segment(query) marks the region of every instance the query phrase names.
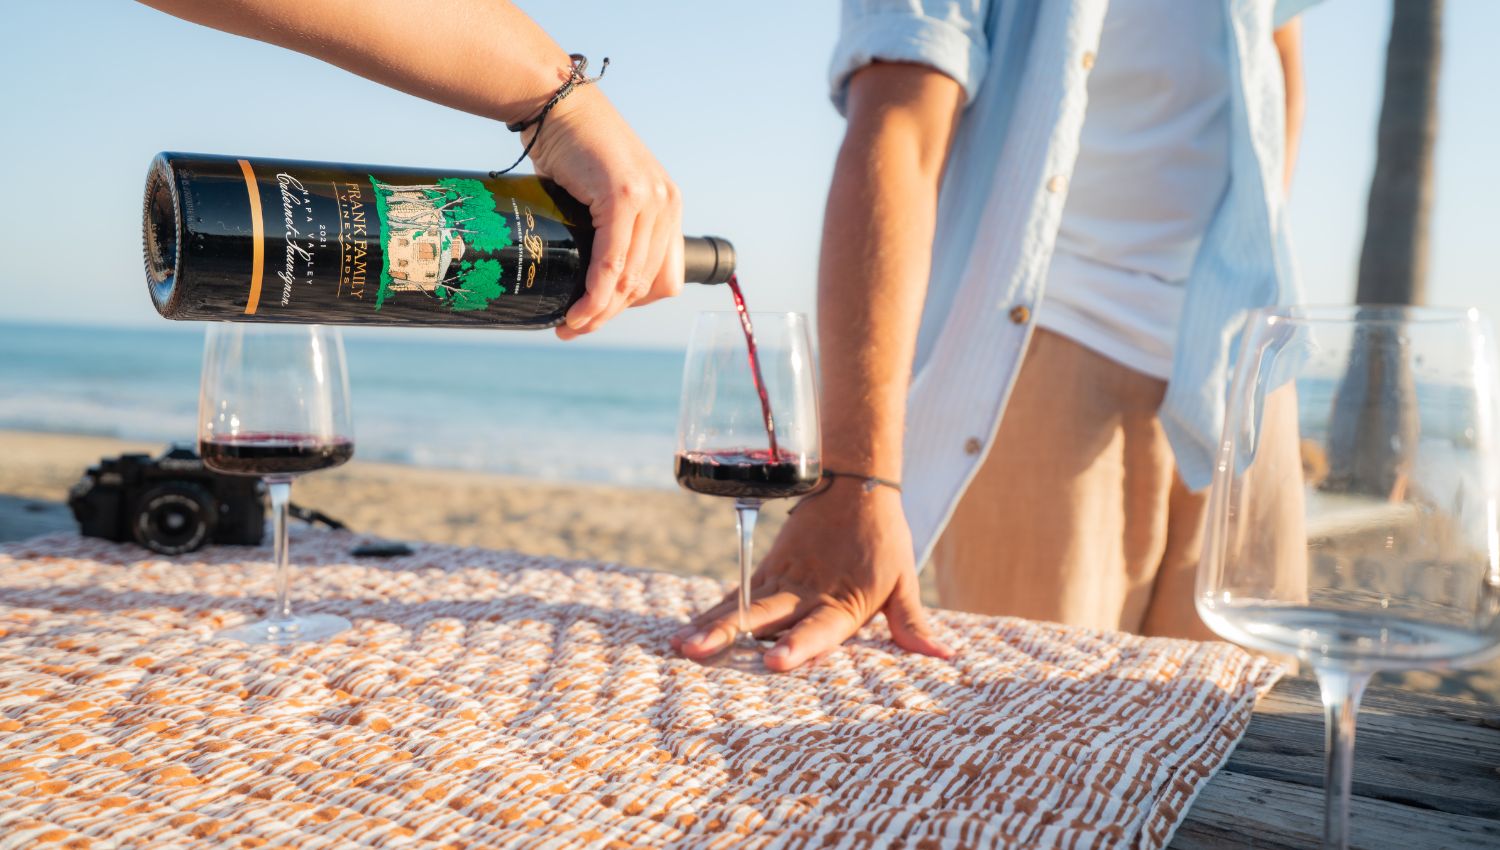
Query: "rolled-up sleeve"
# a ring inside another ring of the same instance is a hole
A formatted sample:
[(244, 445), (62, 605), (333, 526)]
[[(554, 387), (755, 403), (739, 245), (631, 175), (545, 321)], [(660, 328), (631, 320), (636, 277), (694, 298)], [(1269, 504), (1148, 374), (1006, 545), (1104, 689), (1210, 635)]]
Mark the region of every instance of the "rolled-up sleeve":
[(907, 62), (926, 65), (953, 78), (965, 89), (967, 103), (975, 97), (985, 74), (989, 53), (984, 24), (991, 0), (844, 0), (840, 34), (830, 67), (831, 97), (840, 114), (844, 112), (849, 76), (873, 61)]

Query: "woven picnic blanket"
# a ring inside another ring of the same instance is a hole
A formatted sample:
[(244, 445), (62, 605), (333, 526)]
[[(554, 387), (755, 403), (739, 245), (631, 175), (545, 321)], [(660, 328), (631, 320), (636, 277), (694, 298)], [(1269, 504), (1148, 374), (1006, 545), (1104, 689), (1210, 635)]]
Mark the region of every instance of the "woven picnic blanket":
[(297, 607), (342, 614), (355, 628), (325, 643), (275, 647), (212, 639), (219, 628), (259, 617), (273, 596), (267, 550), (224, 547), (163, 559), (134, 547), (58, 534), (0, 548), (0, 847), (433, 847), (912, 848), (983, 847), (1154, 848), (1165, 845), (1193, 798), (1234, 746), (1277, 668), (1228, 645), (1141, 638), (1018, 620), (935, 612), (936, 623), (961, 651), (951, 662), (904, 654), (878, 622), (813, 668), (782, 676), (703, 666), (675, 657), (667, 641), (692, 612), (718, 600), (725, 588), (709, 580), (485, 550), (418, 544), (413, 556), (385, 560), (353, 559), (354, 534), (306, 531), (293, 537)]

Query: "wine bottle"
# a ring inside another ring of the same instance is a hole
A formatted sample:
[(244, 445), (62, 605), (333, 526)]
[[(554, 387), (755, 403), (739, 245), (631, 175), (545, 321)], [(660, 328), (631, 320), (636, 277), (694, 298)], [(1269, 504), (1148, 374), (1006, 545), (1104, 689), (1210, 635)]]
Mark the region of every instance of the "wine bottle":
[[(540, 329), (561, 324), (569, 307), (584, 294), (593, 233), (589, 210), (551, 181), (527, 175), (494, 177), (481, 173), (171, 153), (157, 155), (148, 171), (143, 211), (145, 269), (152, 300), (159, 313), (168, 319)], [(687, 282), (726, 283), (735, 269), (731, 243), (716, 237), (688, 237), (683, 248)]]

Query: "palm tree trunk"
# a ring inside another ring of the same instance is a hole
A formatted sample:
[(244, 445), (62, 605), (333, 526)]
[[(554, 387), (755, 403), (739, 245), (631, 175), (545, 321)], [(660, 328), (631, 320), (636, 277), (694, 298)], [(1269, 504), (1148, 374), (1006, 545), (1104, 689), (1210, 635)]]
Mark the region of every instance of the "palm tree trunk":
[[(1377, 160), (1368, 198), (1366, 230), (1360, 260), (1356, 298), (1357, 304), (1418, 304), (1426, 300), (1428, 234), (1433, 195), (1433, 154), (1436, 142), (1443, 0), (1394, 0), (1377, 145)], [(1391, 325), (1362, 328), (1336, 395), (1328, 446), (1330, 469), (1323, 489), (1399, 499), (1413, 464), (1420, 434), (1416, 392), (1402, 330)]]
[(1387, 52), (1383, 100), (1378, 130), (1377, 159), (1368, 201), (1366, 230), (1360, 259), (1356, 302), (1362, 304), (1416, 304), (1425, 301), (1429, 226), (1433, 195), (1434, 148), (1436, 143), (1438, 83), (1441, 60), (1441, 29), (1443, 0), (1395, 0)]

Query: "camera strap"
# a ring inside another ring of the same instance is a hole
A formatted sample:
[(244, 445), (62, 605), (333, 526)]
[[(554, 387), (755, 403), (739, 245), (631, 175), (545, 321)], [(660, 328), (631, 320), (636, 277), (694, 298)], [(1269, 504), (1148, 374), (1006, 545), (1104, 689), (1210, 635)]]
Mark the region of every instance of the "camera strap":
[(311, 524), (322, 524), (333, 530), (347, 530), (346, 524), (317, 510), (304, 507), (291, 502), (288, 507), (289, 514), (295, 518)]

